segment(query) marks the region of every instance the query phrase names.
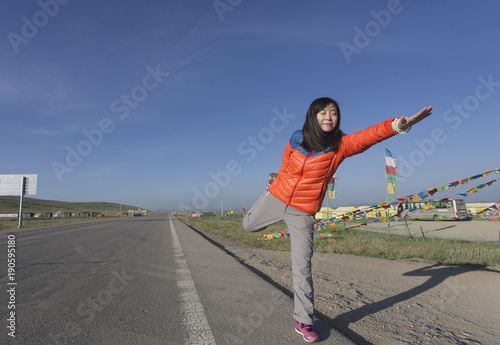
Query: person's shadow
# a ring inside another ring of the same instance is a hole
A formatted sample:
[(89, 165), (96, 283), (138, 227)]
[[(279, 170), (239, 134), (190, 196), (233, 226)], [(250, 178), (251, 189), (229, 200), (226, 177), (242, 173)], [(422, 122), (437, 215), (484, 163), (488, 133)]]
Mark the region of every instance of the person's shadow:
[[(463, 267), (451, 267), (435, 264), (405, 273), (403, 276), (429, 276), (429, 279), (420, 285), (406, 291), (371, 304), (367, 304), (359, 308), (339, 315), (332, 319), (324, 315), (320, 315), (332, 326), (357, 344), (362, 345), (373, 344), (349, 328), (349, 324), (360, 320), (365, 317), (391, 307), (400, 302), (408, 300), (443, 283), (446, 279), (475, 270), (477, 268)], [(450, 294), (457, 293), (457, 289), (464, 288), (460, 286), (454, 287), (450, 285)]]

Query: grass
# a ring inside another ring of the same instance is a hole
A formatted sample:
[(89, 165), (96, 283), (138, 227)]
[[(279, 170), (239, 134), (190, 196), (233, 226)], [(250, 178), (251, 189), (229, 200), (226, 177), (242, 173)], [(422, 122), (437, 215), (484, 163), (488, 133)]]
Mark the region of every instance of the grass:
[[(119, 216), (120, 210), (123, 212), (127, 212), (130, 208), (135, 210), (139, 207), (105, 202), (69, 202), (50, 200), (39, 199), (28, 197), (24, 197), (23, 208), (23, 213), (49, 213), (56, 212), (62, 210), (66, 212), (78, 213), (87, 211), (92, 212), (99, 212), (105, 215), (112, 216)], [(19, 212), (19, 208), (20, 196), (0, 196), (0, 213), (15, 212)]]
[[(457, 265), (481, 267), (490, 267), (500, 265), (500, 247), (498, 243), (443, 239), (435, 237), (428, 238), (381, 234), (357, 229), (335, 233), (333, 237), (324, 239), (314, 239), (314, 252), (345, 254), (390, 259), (422, 260), (445, 265)], [(219, 235), (256, 247), (271, 250), (290, 251), (290, 239), (259, 240), (263, 235), (278, 232), (287, 229), (286, 223), (281, 222), (273, 225), (262, 231), (253, 233), (246, 232), (242, 227), (240, 218), (194, 218), (189, 215), (175, 215), (178, 219), (198, 230)], [(343, 224), (315, 232), (315, 234), (337, 230), (346, 227)]]
[[(23, 218), (23, 222), (22, 229), (58, 225), (79, 223), (110, 219), (119, 218), (121, 213), (126, 212), (130, 209), (136, 210), (139, 208), (135, 206), (104, 202), (66, 202), (62, 201), (48, 200), (25, 197), (23, 204), (23, 213), (33, 213), (37, 214), (57, 212), (61, 210), (65, 212), (70, 212), (74, 214), (85, 212), (97, 212), (102, 213), (105, 217), (65, 217), (43, 218)], [(20, 197), (16, 196), (0, 196), (0, 213), (19, 212), (19, 207)], [(18, 226), (18, 218), (4, 218), (0, 217), (0, 231), (16, 230)], [(148, 214), (156, 213), (148, 211)]]
[[(54, 218), (23, 218), (22, 229), (34, 228), (41, 227), (61, 225), (70, 224), (81, 223), (95, 221), (106, 220), (120, 218), (118, 217), (58, 217)], [(7, 231), (14, 230), (18, 229), (18, 217), (14, 218), (0, 218), (0, 231)]]

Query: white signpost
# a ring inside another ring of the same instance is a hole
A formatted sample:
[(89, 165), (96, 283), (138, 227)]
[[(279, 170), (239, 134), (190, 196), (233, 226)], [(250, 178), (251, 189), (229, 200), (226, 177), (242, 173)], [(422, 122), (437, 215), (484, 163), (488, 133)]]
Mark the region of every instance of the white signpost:
[(13, 195), (19, 195), (20, 197), (19, 220), (18, 227), (21, 227), (22, 223), (23, 203), (24, 195), (36, 195), (37, 181), (37, 174), (18, 174), (16, 175), (0, 175), (0, 196)]

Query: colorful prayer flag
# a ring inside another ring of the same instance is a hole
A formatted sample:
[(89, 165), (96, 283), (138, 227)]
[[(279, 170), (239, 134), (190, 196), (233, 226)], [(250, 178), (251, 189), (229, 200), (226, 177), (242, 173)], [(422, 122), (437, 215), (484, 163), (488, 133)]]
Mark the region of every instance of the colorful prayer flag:
[(417, 194), (420, 198), (421, 199), (423, 199), (427, 197), (428, 195), (426, 191), (423, 191)]
[(392, 166), (386, 165), (386, 174), (388, 175), (397, 176), (396, 170), (396, 166)]
[(439, 188), (441, 191), (445, 191), (449, 189), (450, 185), (449, 184), (446, 184), (439, 186)]
[(335, 199), (335, 179), (336, 181), (337, 177), (333, 176), (330, 181), (328, 185), (328, 189), (327, 190), (328, 194), (328, 198), (331, 199)]
[(393, 154), (386, 148), (385, 149), (385, 157), (386, 173), (387, 193), (390, 194), (395, 194), (397, 195), (395, 191), (396, 181), (397, 172), (396, 171), (397, 167), (396, 164), (396, 160)]
[(410, 200), (416, 202), (420, 200), (418, 195), (413, 195), (409, 197)]
[(437, 187), (434, 187), (427, 190), (427, 191), (429, 195), (433, 196), (437, 191)]

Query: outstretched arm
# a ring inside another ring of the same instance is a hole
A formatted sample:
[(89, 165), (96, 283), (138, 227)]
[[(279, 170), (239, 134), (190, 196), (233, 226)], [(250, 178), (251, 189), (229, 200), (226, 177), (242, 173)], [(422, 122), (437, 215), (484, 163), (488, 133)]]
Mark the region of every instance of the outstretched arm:
[(419, 122), (430, 115), (432, 112), (432, 106), (424, 108), (417, 113), (409, 117), (402, 116), (398, 118), (389, 119), (379, 124), (367, 128), (349, 135), (345, 135), (342, 139), (342, 144), (339, 149), (339, 157), (345, 158), (362, 152), (375, 144), (391, 137), (399, 133), (407, 133), (411, 126)]
[(411, 127), (413, 125), (419, 122), (429, 116), (432, 112), (432, 106), (429, 106), (424, 108), (417, 113), (407, 118), (405, 116), (401, 116), (398, 123), (398, 127), (401, 131), (405, 131)]

